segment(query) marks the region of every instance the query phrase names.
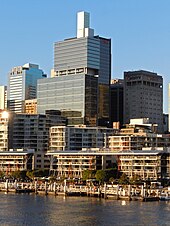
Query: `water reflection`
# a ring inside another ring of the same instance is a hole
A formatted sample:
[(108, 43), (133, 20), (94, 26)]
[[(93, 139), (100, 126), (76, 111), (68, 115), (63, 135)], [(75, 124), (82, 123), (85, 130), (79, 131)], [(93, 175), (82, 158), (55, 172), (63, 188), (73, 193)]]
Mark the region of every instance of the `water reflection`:
[(121, 204), (123, 206), (127, 205), (126, 204), (126, 201), (123, 200)]
[(132, 202), (125, 201), (107, 200), (95, 198), (79, 197), (64, 197), (44, 196), (20, 194), (9, 194), (5, 195), (0, 193), (0, 198), (1, 202), (0, 209), (0, 225), (10, 226), (31, 225), (40, 226), (46, 225), (50, 226), (57, 225), (80, 225), (84, 226), (117, 225), (169, 225), (170, 218), (169, 215), (170, 207), (170, 203), (162, 202), (152, 202), (144, 203), (136, 201)]

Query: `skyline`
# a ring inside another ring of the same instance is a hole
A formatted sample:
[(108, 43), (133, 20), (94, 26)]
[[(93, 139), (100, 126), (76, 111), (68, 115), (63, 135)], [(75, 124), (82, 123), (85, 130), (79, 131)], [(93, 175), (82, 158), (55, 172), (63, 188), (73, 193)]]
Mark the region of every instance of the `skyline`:
[(42, 70), (50, 77), (50, 71), (53, 67), (53, 46), (55, 42), (76, 36), (76, 16), (78, 11), (86, 11), (90, 13), (90, 25), (94, 30), (95, 34), (104, 37), (112, 39), (112, 78), (123, 78), (123, 71), (140, 70), (146, 70), (157, 73), (163, 77), (164, 81), (164, 112), (168, 112), (167, 102), (168, 88), (168, 84), (170, 81), (170, 67), (169, 63), (170, 55), (170, 46), (168, 46), (170, 38), (170, 15), (169, 17), (170, 3), (166, 0), (163, 2), (156, 0), (137, 2), (134, 0), (130, 0), (127, 2), (120, 0), (101, 2), (99, 4), (97, 0), (92, 2), (73, 0), (71, 2), (50, 0), (49, 2), (37, 0), (36, 1), (30, 0), (28, 4), (23, 4), (21, 0), (17, 0), (14, 2), (8, 0), (0, 3), (0, 17), (1, 37), (0, 50), (1, 48), (0, 81), (0, 85), (7, 85), (7, 74), (12, 67), (22, 65), (28, 62), (38, 64)]

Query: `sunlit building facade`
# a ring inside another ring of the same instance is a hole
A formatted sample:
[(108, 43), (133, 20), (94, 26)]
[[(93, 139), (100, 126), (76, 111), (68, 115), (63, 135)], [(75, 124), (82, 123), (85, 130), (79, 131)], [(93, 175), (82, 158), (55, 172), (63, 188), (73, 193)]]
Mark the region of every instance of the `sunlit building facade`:
[(24, 113), (35, 114), (37, 114), (37, 99), (31, 99), (29, 100), (25, 100), (25, 104)]
[(151, 151), (147, 150), (143, 150), (139, 151), (140, 150), (132, 151), (125, 151), (117, 155), (118, 169), (120, 171), (125, 174), (130, 178), (131, 178), (136, 175), (137, 176), (143, 180), (153, 180), (157, 181), (163, 179), (169, 179), (170, 175), (170, 152), (168, 151), (152, 150)]
[(0, 110), (3, 110), (7, 109), (7, 86), (0, 86)]
[(124, 72), (124, 123), (129, 123), (130, 119), (137, 118), (149, 118), (150, 123), (154, 124), (158, 124), (158, 130), (161, 134), (163, 131), (163, 80), (162, 76), (161, 76), (156, 73), (141, 70), (139, 71), (132, 71)]
[(92, 149), (96, 148), (100, 149), (107, 148), (107, 138), (109, 135), (113, 135), (115, 131), (112, 128), (96, 127), (76, 126), (54, 126), (50, 128), (49, 143), (49, 150), (54, 151), (62, 151), (71, 150), (69, 151), (81, 150), (84, 148), (88, 149)]
[(12, 68), (8, 75), (8, 92), (7, 96), (8, 102), (7, 100), (8, 109), (16, 113), (23, 113), (24, 111), (24, 101), (29, 99), (33, 99), (37, 97), (37, 80), (43, 78), (47, 77), (41, 69), (40, 70), (38, 65), (28, 63), (22, 66), (20, 66)]
[(8, 176), (13, 172), (18, 171), (22, 171), (33, 170), (34, 168), (34, 151), (30, 149), (31, 150), (23, 150), (19, 149), (21, 150), (11, 150), (3, 152), (0, 152), (0, 169), (1, 173), (4, 173), (4, 176)]

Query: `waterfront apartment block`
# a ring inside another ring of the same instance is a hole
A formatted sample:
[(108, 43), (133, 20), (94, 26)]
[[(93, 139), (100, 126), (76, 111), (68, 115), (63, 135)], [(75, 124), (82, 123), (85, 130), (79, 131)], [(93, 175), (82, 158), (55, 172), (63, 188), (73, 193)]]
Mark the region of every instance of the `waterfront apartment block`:
[(163, 179), (169, 179), (170, 177), (170, 152), (166, 151), (152, 150), (140, 150), (142, 151), (136, 150), (132, 150), (134, 151), (125, 151), (121, 153), (117, 154), (118, 170), (126, 174), (129, 178), (133, 177), (135, 175), (139, 176), (142, 180), (153, 180), (157, 181)]
[(0, 114), (0, 151), (4, 151), (8, 152), (9, 149), (32, 149), (35, 151), (34, 155), (35, 163), (34, 167), (35, 169), (39, 168), (43, 169), (44, 168), (49, 168), (49, 161), (43, 158), (45, 154), (48, 149), (49, 145), (49, 127), (56, 125), (65, 125), (66, 119), (61, 116), (61, 112), (52, 110), (50, 111), (46, 111), (46, 114), (25, 114), (23, 113), (17, 114), (13, 112), (1, 111)]
[(7, 108), (7, 86), (0, 86), (0, 110), (6, 110)]
[(72, 151), (48, 152), (47, 155), (49, 156), (50, 160), (50, 173), (57, 176), (59, 178), (64, 178), (62, 177), (71, 178), (82, 178), (82, 174), (84, 170), (94, 170), (107, 169), (112, 167), (112, 166), (116, 161), (115, 162), (115, 157), (110, 155), (104, 155), (100, 152), (94, 150), (88, 151), (89, 150), (86, 150), (82, 151)]
[(58, 115), (58, 111), (47, 111), (46, 114), (15, 114), (13, 118), (12, 128), (12, 143), (11, 141), (12, 148), (16, 149), (21, 148), (30, 148), (35, 150), (35, 168), (48, 168), (48, 165), (46, 165), (46, 160), (45, 162), (44, 155), (47, 150), (48, 150), (49, 142), (49, 129), (51, 126), (58, 125), (63, 125), (65, 124), (65, 120), (59, 113)]
[(8, 92), (7, 96), (8, 102), (7, 100), (8, 108), (9, 110), (14, 112), (17, 113), (23, 113), (24, 111), (24, 101), (29, 99), (33, 99), (37, 97), (37, 80), (40, 79), (47, 77), (41, 69), (40, 70), (38, 65), (28, 63), (22, 66), (20, 66), (12, 68), (8, 75)]
[(125, 151), (114, 153), (104, 149), (100, 151), (93, 150), (89, 151), (90, 150), (78, 151), (68, 151), (48, 152), (47, 154), (50, 159), (50, 172), (58, 177), (63, 178), (82, 178), (82, 174), (84, 170), (95, 170), (112, 168), (116, 161), (118, 166), (118, 171), (126, 174), (130, 178), (136, 175), (142, 180), (147, 181), (147, 180), (154, 181), (158, 181), (162, 179), (170, 179), (170, 152), (167, 150), (143, 150)]
[(109, 39), (94, 35), (93, 29), (90, 28), (90, 21), (89, 14), (85, 12), (78, 13), (77, 37), (66, 39), (63, 41), (56, 42), (54, 45), (54, 69), (52, 75), (53, 77), (48, 79), (39, 81), (38, 84), (38, 97), (37, 101), (38, 109), (38, 113), (42, 113), (47, 109), (68, 110), (81, 112), (82, 116), (82, 123), (89, 126), (108, 125), (109, 121), (109, 102), (110, 94), (109, 96), (111, 72), (111, 40)]
[(114, 134), (115, 130), (111, 129), (112, 128), (96, 127), (76, 126), (72, 127), (66, 126), (54, 126), (50, 128), (49, 143), (49, 150), (52, 151), (63, 151), (67, 150), (72, 151), (81, 150), (84, 148), (88, 149), (99, 148), (97, 149), (107, 148), (107, 137)]
[(154, 124), (158, 124), (158, 130), (161, 134), (163, 131), (163, 80), (162, 76), (161, 76), (156, 73), (140, 70), (141, 71), (132, 71), (124, 72), (124, 123), (129, 123), (130, 119), (137, 118), (148, 118), (150, 119), (150, 123)]
[(11, 174), (12, 172), (17, 171), (24, 171), (31, 170), (33, 169), (34, 161), (34, 151), (30, 149), (28, 150), (21, 150), (23, 149), (15, 150), (15, 151), (11, 149), (11, 150), (3, 152), (4, 151), (0, 151), (0, 171), (4, 173), (7, 176)]

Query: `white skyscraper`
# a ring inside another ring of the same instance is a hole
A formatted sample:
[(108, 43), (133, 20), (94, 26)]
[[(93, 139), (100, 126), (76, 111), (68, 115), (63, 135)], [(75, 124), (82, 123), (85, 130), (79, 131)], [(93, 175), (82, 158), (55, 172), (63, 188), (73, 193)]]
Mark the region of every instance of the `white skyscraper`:
[(43, 78), (47, 77), (41, 69), (40, 70), (38, 65), (29, 63), (22, 66), (20, 66), (12, 68), (8, 75), (8, 96), (7, 94), (8, 101), (8, 109), (14, 112), (19, 113), (24, 112), (24, 102), (25, 100), (34, 99), (37, 97), (37, 80)]
[(0, 86), (0, 109), (3, 110), (7, 108), (7, 86)]
[(90, 26), (90, 14), (87, 12), (83, 12), (85, 11), (77, 13), (77, 38), (86, 37), (90, 36), (93, 37), (94, 35), (94, 29), (91, 29)]

